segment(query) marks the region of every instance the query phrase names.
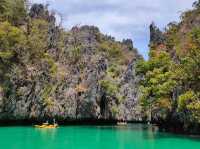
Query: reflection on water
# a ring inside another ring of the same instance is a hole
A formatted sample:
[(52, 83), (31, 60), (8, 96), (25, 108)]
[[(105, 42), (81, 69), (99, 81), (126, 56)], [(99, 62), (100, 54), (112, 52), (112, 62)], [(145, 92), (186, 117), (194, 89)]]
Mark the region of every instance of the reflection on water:
[(38, 134), (38, 135), (40, 138), (45, 140), (46, 139), (54, 140), (56, 136), (57, 130), (58, 129), (42, 129), (34, 128), (35, 130)]
[(194, 149), (199, 148), (200, 144), (200, 139), (193, 139), (186, 136), (177, 135), (166, 133), (162, 133), (158, 131), (157, 127), (149, 125), (133, 124), (135, 125), (119, 126), (73, 126), (61, 127), (57, 129), (40, 129), (29, 127), (0, 127), (0, 149), (170, 149), (186, 149), (190, 148)]

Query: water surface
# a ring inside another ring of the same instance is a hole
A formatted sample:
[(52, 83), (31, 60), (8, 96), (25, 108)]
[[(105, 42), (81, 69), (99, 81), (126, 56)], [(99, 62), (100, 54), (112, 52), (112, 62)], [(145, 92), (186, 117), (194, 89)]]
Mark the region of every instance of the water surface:
[(57, 129), (40, 129), (29, 127), (0, 127), (0, 149), (200, 149), (200, 139), (184, 136), (166, 133), (162, 133), (157, 131), (151, 127), (146, 125), (134, 124), (135, 125), (121, 126), (71, 126), (61, 127)]

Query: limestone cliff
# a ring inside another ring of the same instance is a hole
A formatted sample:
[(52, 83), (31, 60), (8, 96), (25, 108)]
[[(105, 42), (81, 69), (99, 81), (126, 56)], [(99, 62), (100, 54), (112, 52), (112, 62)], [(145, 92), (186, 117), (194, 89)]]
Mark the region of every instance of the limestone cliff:
[[(55, 25), (55, 18), (41, 5), (33, 5), (29, 14), (30, 17), (29, 21), (20, 26), (27, 37), (26, 45), (19, 48), (18, 51), (14, 51), (15, 55), (8, 58), (0, 56), (2, 69), (1, 77), (0, 102), (0, 120), (35, 120), (42, 121), (47, 119), (68, 120), (95, 119), (117, 120), (121, 119), (130, 120), (139, 120), (138, 108), (136, 110), (138, 83), (140, 77), (135, 75), (135, 65), (137, 60), (142, 58), (134, 47), (130, 39), (121, 42), (115, 41), (113, 37), (101, 34), (97, 27), (89, 26), (73, 27), (70, 31), (65, 31), (60, 27)], [(8, 51), (1, 50), (3, 54)], [(5, 25), (1, 22), (1, 26)], [(10, 28), (15, 28), (11, 26)]]

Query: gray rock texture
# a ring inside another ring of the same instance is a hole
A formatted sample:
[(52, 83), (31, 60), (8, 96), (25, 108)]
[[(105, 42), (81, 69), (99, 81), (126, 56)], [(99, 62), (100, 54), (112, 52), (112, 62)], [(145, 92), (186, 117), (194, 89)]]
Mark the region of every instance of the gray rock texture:
[[(12, 68), (12, 73), (15, 74), (11, 76), (9, 82), (11, 84), (8, 96), (3, 94), (3, 90), (0, 89), (0, 119), (17, 120), (27, 120), (31, 119), (40, 120), (57, 118), (55, 119), (60, 120), (103, 119), (110, 120), (140, 120), (140, 109), (137, 104), (138, 96), (138, 82), (141, 78), (135, 74), (135, 67), (137, 60), (141, 59), (141, 57), (133, 46), (131, 40), (124, 40), (124, 42), (118, 42), (114, 41), (114, 38), (101, 34), (98, 28), (93, 26), (84, 26), (80, 27), (74, 27), (64, 35), (64, 44), (61, 50), (53, 46), (47, 51), (50, 58), (47, 60), (45, 59), (33, 64), (29, 63), (25, 65), (17, 65)], [(102, 87), (101, 80), (107, 80), (117, 85), (106, 90)], [(109, 94), (112, 90), (118, 90), (114, 92), (116, 94)]]

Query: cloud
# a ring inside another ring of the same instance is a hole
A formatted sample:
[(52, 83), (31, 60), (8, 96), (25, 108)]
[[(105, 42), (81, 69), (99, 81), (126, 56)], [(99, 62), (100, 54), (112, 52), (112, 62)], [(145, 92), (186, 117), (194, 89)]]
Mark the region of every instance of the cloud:
[(117, 40), (121, 40), (124, 38), (129, 38), (133, 39), (135, 46), (139, 49), (140, 53), (144, 55), (145, 58), (147, 58), (148, 48), (149, 32), (148, 28), (150, 23), (153, 21), (162, 29), (171, 21), (178, 21), (181, 13), (182, 12), (191, 8), (192, 4), (195, 0), (31, 0), (31, 2), (40, 3), (50, 3), (50, 9), (54, 9), (61, 13), (64, 19), (63, 25), (69, 29), (73, 26), (79, 24), (83, 25), (86, 24), (98, 26), (102, 32), (114, 36)]

